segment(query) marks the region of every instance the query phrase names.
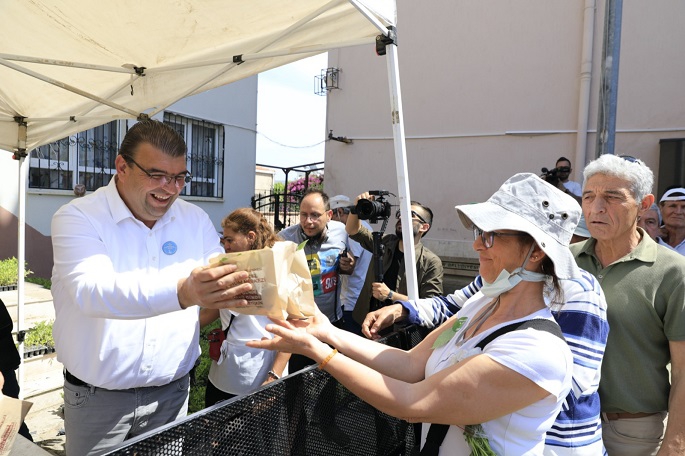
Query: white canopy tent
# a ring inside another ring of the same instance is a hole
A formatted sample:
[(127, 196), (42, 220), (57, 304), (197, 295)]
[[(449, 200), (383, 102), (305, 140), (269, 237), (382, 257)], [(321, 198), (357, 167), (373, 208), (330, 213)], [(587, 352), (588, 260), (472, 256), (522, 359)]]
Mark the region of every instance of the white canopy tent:
[[(23, 328), (25, 220), (27, 153), (34, 148), (117, 119), (152, 117), (180, 99), (331, 49), (377, 42), (377, 48), (382, 54), (386, 48), (391, 102), (390, 120), (393, 124), (397, 176), (404, 239), (412, 239), (410, 203), (395, 34), (396, 6), (393, 0), (255, 0), (248, 2), (237, 0), (144, 0), (121, 0), (114, 2), (91, 2), (84, 0), (50, 0), (42, 2), (0, 0), (0, 11), (5, 20), (0, 41), (0, 148), (15, 153), (19, 172), (18, 243), (19, 275), (18, 288), (18, 330)], [(417, 298), (414, 246), (410, 243), (405, 251), (410, 298)]]

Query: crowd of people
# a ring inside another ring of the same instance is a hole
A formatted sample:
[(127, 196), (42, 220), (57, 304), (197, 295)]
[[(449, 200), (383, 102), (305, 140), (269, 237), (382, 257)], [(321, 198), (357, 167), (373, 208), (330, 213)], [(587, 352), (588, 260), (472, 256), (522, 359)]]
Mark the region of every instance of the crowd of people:
[[(479, 260), (479, 275), (469, 286), (444, 295), (441, 259), (420, 242), (433, 224), (433, 211), (417, 201), (410, 202), (419, 298), (409, 298), (404, 260), (405, 241), (398, 211), (394, 230), (381, 238), (383, 257), (373, 262), (374, 240), (371, 227), (353, 211), (359, 200), (374, 198), (364, 191), (354, 199), (310, 188), (300, 199), (299, 223), (276, 233), (260, 212), (247, 208), (236, 209), (222, 220), (220, 238), (206, 213), (177, 196), (192, 177), (186, 166), (186, 143), (173, 129), (153, 119), (136, 123), (125, 136), (115, 163), (117, 173), (107, 186), (62, 207), (52, 218), (54, 265), (52, 289), (56, 314), (54, 334), (58, 358), (65, 366), (64, 403), (67, 454), (76, 456), (104, 452), (131, 438), (187, 415), (189, 374), (199, 356), (200, 327), (220, 320), (218, 350), (213, 354), (205, 400), (206, 406), (250, 392), (314, 363), (378, 410), (421, 425), (421, 455), (470, 454), (475, 446), (487, 445), (494, 454), (609, 455), (685, 454), (685, 258), (685, 187), (672, 186), (654, 203), (652, 171), (637, 158), (604, 155), (585, 166), (582, 186), (569, 181), (571, 162), (562, 156), (556, 163), (557, 183), (526, 173), (513, 175), (486, 202), (456, 206), (462, 225), (473, 233), (473, 248)], [(272, 320), (235, 311), (247, 303), (242, 295), (252, 289), (246, 273), (229, 264), (210, 265), (210, 258), (218, 254), (266, 248), (282, 241), (303, 242), (318, 311), (308, 320)], [(381, 330), (401, 321), (426, 328), (424, 340), (408, 352), (375, 343)], [(2, 376), (13, 378), (14, 361), (3, 366)]]

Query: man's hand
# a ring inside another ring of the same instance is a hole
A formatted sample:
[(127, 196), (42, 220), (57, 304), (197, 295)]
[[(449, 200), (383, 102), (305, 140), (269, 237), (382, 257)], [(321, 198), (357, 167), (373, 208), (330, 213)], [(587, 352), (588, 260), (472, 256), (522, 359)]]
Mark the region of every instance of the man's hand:
[(361, 326), (363, 334), (370, 339), (377, 339), (380, 337), (378, 333), (382, 330), (390, 326), (396, 322), (404, 320), (407, 316), (409, 311), (400, 304), (394, 304), (383, 307), (373, 312), (368, 313), (364, 321)]
[(185, 308), (196, 305), (206, 308), (216, 309), (245, 306), (248, 302), (239, 296), (253, 289), (252, 285), (246, 282), (248, 278), (248, 273), (244, 271), (236, 271), (237, 265), (226, 264), (217, 266), (203, 266), (194, 269), (188, 277), (178, 281), (177, 288), (177, 294), (181, 308)]
[(353, 272), (356, 261), (353, 255), (346, 249), (343, 254), (340, 258), (340, 274), (351, 275)]
[(372, 296), (381, 302), (387, 300), (391, 290), (389, 288), (385, 283), (379, 282), (372, 282)]

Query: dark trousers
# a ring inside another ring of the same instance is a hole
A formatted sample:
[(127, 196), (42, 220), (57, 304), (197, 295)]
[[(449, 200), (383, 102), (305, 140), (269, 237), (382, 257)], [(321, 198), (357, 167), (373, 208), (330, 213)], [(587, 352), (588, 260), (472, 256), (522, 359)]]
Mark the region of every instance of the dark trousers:
[[(4, 378), (4, 384), (2, 390), (2, 394), (14, 398), (18, 398), (20, 389), (18, 383), (15, 373), (14, 369), (7, 369), (1, 371)], [(22, 422), (20, 427), (18, 433), (33, 443), (33, 439), (25, 422)]]
[(236, 397), (237, 395), (225, 392), (219, 389), (208, 379), (207, 381), (205, 395), (205, 407), (209, 407), (217, 403)]

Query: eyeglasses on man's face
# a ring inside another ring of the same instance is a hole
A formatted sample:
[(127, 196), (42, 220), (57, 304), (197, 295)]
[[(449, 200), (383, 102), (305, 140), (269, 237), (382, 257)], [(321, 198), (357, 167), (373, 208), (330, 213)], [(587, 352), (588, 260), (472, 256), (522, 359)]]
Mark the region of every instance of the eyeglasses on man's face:
[(145, 173), (150, 180), (151, 185), (163, 186), (167, 185), (173, 181), (177, 188), (181, 188), (186, 184), (191, 182), (192, 176), (188, 172), (175, 175), (169, 175), (164, 173), (150, 172), (137, 163), (132, 157), (126, 157), (127, 163), (129, 161), (139, 168), (144, 173)]
[(316, 222), (325, 214), (317, 213), (308, 213), (302, 212), (298, 215), (302, 221), (306, 221), (308, 219), (312, 221), (312, 222)]
[(525, 233), (504, 233), (493, 231), (488, 232), (484, 231), (475, 225), (473, 225), (473, 229), (474, 241), (480, 239), (483, 244), (487, 249), (491, 248), (494, 244), (494, 240), (496, 236), (501, 237), (518, 237), (525, 236)]
[[(418, 213), (412, 210), (411, 213), (412, 218), (416, 218), (417, 219), (422, 223), (429, 223), (423, 219)], [(396, 219), (400, 219), (401, 217), (401, 212), (399, 209), (396, 213)]]

